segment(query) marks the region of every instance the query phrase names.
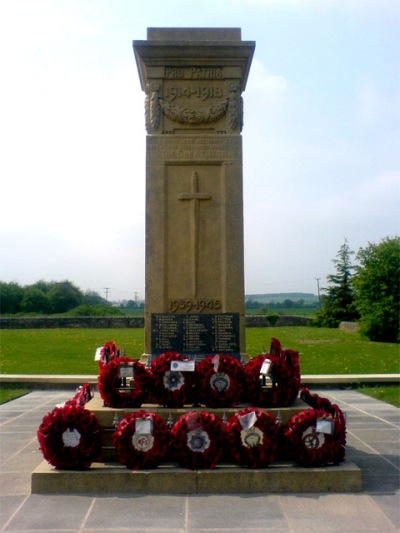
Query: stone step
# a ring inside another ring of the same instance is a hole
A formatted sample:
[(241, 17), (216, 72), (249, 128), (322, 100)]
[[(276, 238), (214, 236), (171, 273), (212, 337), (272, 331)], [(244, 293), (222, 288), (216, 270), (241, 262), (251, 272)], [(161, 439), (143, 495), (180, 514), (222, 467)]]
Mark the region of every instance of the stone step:
[[(112, 445), (112, 436), (116, 424), (124, 418), (127, 414), (141, 410), (157, 413), (166, 423), (170, 417), (174, 422), (182, 415), (190, 411), (203, 411), (212, 412), (221, 419), (227, 418), (248, 406), (244, 404), (238, 405), (232, 408), (223, 408), (213, 409), (204, 407), (195, 407), (188, 405), (181, 408), (167, 408), (161, 407), (155, 404), (144, 404), (139, 408), (118, 408), (104, 407), (102, 398), (96, 394), (93, 399), (86, 404), (85, 408), (89, 410), (95, 414), (103, 431), (102, 461), (116, 461), (115, 449)], [(292, 415), (310, 407), (298, 397), (292, 406), (284, 408), (274, 408), (262, 409), (269, 412), (283, 424), (286, 424)]]
[[(185, 406), (177, 409), (164, 408), (154, 404), (145, 404), (138, 408), (128, 408), (118, 409), (103, 406), (103, 400), (97, 394), (85, 407), (96, 415), (104, 431), (102, 455), (103, 463), (94, 463), (88, 471), (63, 471), (55, 469), (45, 461), (31, 474), (32, 493), (72, 493), (100, 494), (123, 493), (154, 494), (210, 494), (224, 493), (243, 494), (247, 493), (354, 492), (360, 491), (362, 487), (361, 470), (351, 462), (320, 468), (302, 468), (286, 461), (277, 461), (265, 469), (252, 469), (239, 467), (228, 463), (219, 463), (215, 469), (193, 471), (181, 468), (175, 463), (164, 463), (154, 470), (142, 470), (132, 471), (117, 463), (111, 439), (116, 422), (123, 419), (127, 414), (141, 409), (159, 414), (166, 422), (171, 416), (174, 421), (189, 410), (200, 410), (211, 411), (221, 418), (230, 416), (247, 406), (239, 405), (233, 408), (213, 409), (202, 407)], [(308, 404), (297, 398), (292, 406), (284, 408), (273, 408), (265, 409), (285, 424), (292, 415), (308, 408)]]
[[(234, 407), (213, 409), (204, 407), (194, 407), (191, 405), (186, 405), (181, 408), (169, 408), (161, 407), (156, 404), (144, 404), (139, 408), (119, 408), (105, 407), (102, 399), (99, 395), (95, 395), (93, 399), (88, 402), (84, 407), (96, 415), (100, 425), (104, 428), (110, 428), (115, 426), (115, 417), (117, 416), (118, 420), (122, 420), (127, 414), (141, 410), (152, 412), (157, 414), (166, 422), (171, 415), (174, 422), (182, 415), (190, 411), (204, 411), (211, 412), (222, 419), (224, 417), (228, 417), (249, 406), (249, 404), (241, 404)], [(300, 399), (298, 397), (290, 407), (268, 408), (261, 409), (270, 413), (283, 424), (286, 424), (291, 416), (310, 407)]]
[(90, 469), (85, 471), (59, 471), (44, 461), (32, 472), (31, 491), (35, 494), (76, 494), (80, 493), (91, 494), (113, 494), (120, 493), (143, 494), (235, 494), (258, 493), (320, 493), (359, 492), (362, 488), (361, 470), (351, 462), (345, 462), (339, 465), (320, 468), (303, 468), (284, 463), (275, 463), (265, 469), (250, 469), (221, 464), (212, 470), (199, 470), (193, 471), (179, 468), (174, 464), (165, 464), (153, 470), (131, 471), (120, 465), (114, 464), (94, 463)]

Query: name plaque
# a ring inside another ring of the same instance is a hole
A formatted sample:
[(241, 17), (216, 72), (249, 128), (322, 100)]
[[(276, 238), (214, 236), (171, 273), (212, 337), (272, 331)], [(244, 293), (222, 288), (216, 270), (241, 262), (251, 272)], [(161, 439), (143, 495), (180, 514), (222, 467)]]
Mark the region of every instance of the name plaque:
[(156, 313), (151, 315), (151, 352), (153, 358), (165, 352), (172, 351), (186, 355), (191, 359), (199, 360), (209, 355), (220, 354), (231, 355), (240, 360), (239, 313), (201, 314), (184, 314)]

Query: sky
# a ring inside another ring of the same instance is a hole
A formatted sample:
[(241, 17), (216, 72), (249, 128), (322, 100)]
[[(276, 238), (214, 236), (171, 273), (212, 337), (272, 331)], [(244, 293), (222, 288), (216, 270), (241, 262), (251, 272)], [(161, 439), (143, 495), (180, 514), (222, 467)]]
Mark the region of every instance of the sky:
[(15, 0), (0, 3), (0, 148), (1, 207), (0, 212), (0, 280), (28, 285), (42, 279), (48, 281), (70, 280), (84, 291), (92, 290), (113, 300), (144, 298), (145, 248), (145, 147), (144, 104), (131, 41), (147, 39), (147, 27), (241, 27), (243, 40), (256, 42), (256, 49), (244, 97), (243, 168), (246, 294), (289, 292), (317, 292), (317, 283), (326, 288), (326, 276), (335, 272), (333, 261), (346, 238), (352, 251), (400, 233), (400, 3), (396, 0), (165, 0)]

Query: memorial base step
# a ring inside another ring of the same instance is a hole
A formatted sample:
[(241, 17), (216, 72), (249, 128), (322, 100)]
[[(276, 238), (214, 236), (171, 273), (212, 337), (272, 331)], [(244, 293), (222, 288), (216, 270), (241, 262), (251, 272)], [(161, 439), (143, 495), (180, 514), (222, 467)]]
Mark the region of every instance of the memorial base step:
[[(189, 411), (206, 411), (211, 412), (222, 419), (227, 419), (234, 414), (248, 406), (248, 404), (243, 404), (228, 408), (218, 408), (194, 407), (190, 405), (186, 405), (180, 408), (169, 408), (161, 407), (156, 404), (144, 404), (139, 408), (119, 408), (105, 407), (102, 399), (100, 395), (95, 395), (95, 397), (85, 405), (85, 408), (93, 412), (102, 428), (103, 432), (102, 460), (108, 462), (116, 462), (117, 460), (114, 447), (112, 445), (112, 435), (115, 429), (115, 425), (119, 423), (127, 414), (141, 410), (156, 413), (166, 422), (171, 419), (174, 423), (181, 416)], [(286, 407), (262, 409), (270, 413), (283, 424), (284, 424), (295, 414), (300, 412), (310, 407), (304, 402), (297, 398), (291, 407)]]
[(266, 493), (341, 493), (359, 492), (362, 488), (361, 470), (354, 463), (346, 462), (338, 465), (321, 468), (304, 468), (285, 463), (275, 463), (265, 469), (249, 469), (226, 464), (218, 465), (214, 470), (199, 470), (193, 471), (180, 468), (173, 464), (164, 464), (153, 470), (131, 471), (120, 465), (113, 463), (94, 463), (90, 469), (85, 471), (65, 471), (57, 470), (44, 461), (32, 474), (31, 491), (35, 494), (89, 494), (96, 495), (125, 493), (136, 494), (233, 494)]
[[(339, 465), (320, 468), (301, 468), (289, 462), (275, 462), (266, 469), (256, 469), (242, 468), (232, 464), (222, 463), (212, 470), (199, 470), (193, 471), (181, 468), (176, 463), (166, 463), (153, 470), (143, 470), (131, 471), (116, 462), (115, 451), (111, 442), (116, 423), (129, 413), (140, 410), (129, 408), (120, 409), (104, 407), (101, 396), (97, 395), (84, 406), (95, 414), (103, 430), (102, 463), (93, 463), (90, 469), (83, 471), (67, 470), (57, 470), (45, 461), (33, 471), (31, 479), (31, 493), (44, 494), (115, 494), (120, 493), (143, 494), (209, 494), (292, 493), (359, 492), (362, 488), (361, 470), (354, 464), (346, 461)], [(233, 408), (210, 409), (188, 405), (178, 409), (163, 408), (154, 404), (144, 404), (140, 409), (155, 412), (166, 421), (171, 417), (175, 421), (183, 414), (191, 410), (200, 410), (211, 411), (221, 418), (227, 418), (247, 406), (239, 405)], [(310, 407), (298, 398), (291, 407), (265, 409), (285, 424), (292, 415)]]
[[(141, 410), (157, 413), (166, 423), (171, 415), (174, 422), (182, 415), (190, 411), (204, 411), (211, 412), (221, 418), (226, 418), (249, 406), (249, 404), (239, 404), (234, 407), (224, 408), (208, 408), (203, 406), (199, 406), (186, 405), (180, 408), (174, 408), (162, 407), (156, 404), (144, 404), (139, 408), (118, 408), (106, 407), (100, 395), (96, 394), (84, 407), (93, 412), (97, 418), (101, 427), (114, 427), (116, 415), (120, 421), (129, 413)], [(300, 412), (311, 407), (301, 400), (298, 397), (290, 407), (262, 408), (262, 410), (273, 414), (282, 424), (286, 424), (290, 417)]]

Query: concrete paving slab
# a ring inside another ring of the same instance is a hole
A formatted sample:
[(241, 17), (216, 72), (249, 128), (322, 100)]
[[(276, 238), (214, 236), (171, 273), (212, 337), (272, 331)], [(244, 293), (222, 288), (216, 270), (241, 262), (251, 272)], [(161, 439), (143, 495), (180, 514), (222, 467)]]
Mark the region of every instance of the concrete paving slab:
[(23, 504), (18, 512), (7, 525), (7, 530), (14, 531), (14, 530), (27, 531), (33, 530), (44, 531), (56, 531), (60, 528), (67, 530), (78, 530), (86, 518), (88, 510), (92, 504), (93, 499), (84, 496), (62, 495), (64, 496), (52, 495), (46, 498), (42, 498), (32, 494)]
[(186, 498), (165, 495), (161, 498), (156, 496), (132, 496), (108, 498), (97, 498), (94, 502), (90, 515), (85, 525), (87, 529), (101, 529), (106, 522), (116, 529), (121, 529), (125, 528), (130, 531), (138, 530), (143, 532), (152, 531), (170, 531), (185, 530), (186, 526)]
[(330, 495), (289, 496), (281, 501), (282, 507), (290, 524), (291, 530), (295, 533), (303, 531), (332, 532), (350, 532), (367, 531), (372, 532), (377, 531), (384, 532), (397, 531), (397, 529), (379, 508), (379, 512), (372, 504), (373, 502), (369, 496), (365, 495), (356, 496), (348, 494), (345, 499), (341, 495)]
[(272, 495), (263, 496), (257, 495), (253, 497), (234, 495), (223, 495), (216, 497), (213, 495), (205, 496), (193, 496), (189, 501), (188, 521), (195, 532), (204, 530), (215, 531), (235, 530), (239, 524), (245, 525), (245, 531), (290, 531), (288, 523), (280, 503), (278, 496)]
[[(240, 496), (222, 494), (206, 496), (185, 494), (176, 496), (156, 495), (102, 497), (82, 495), (73, 495), (73, 505), (64, 499), (72, 497), (56, 495), (46, 496), (30, 494), (31, 470), (17, 472), (6, 469), (0, 463), (0, 530), (33, 533), (51, 531), (58, 533), (65, 531), (77, 533), (119, 533), (123, 531), (152, 533), (170, 531), (177, 533), (215, 533), (214, 523), (220, 522), (220, 533), (258, 533), (269, 531), (297, 533), (315, 531), (340, 531), (350, 533), (385, 532), (400, 531), (399, 502), (400, 473), (398, 462), (399, 450), (385, 455), (379, 455), (375, 431), (370, 432), (373, 421), (380, 420), (380, 436), (390, 433), (391, 439), (382, 441), (393, 443), (397, 439), (387, 430), (399, 431), (398, 417), (399, 410), (351, 390), (313, 390), (337, 403), (348, 415), (348, 438), (347, 457), (363, 469), (363, 491), (358, 494), (305, 494), (265, 495), (255, 494)], [(7, 412), (14, 411), (17, 417), (0, 420), (0, 453), (5, 464), (12, 455), (19, 456), (25, 465), (31, 464), (25, 456), (32, 456), (32, 450), (36, 444), (36, 430), (44, 415), (54, 407), (72, 396), (72, 389), (37, 391), (0, 407), (0, 412), (7, 407)], [(116, 506), (122, 515), (135, 500), (137, 518), (142, 511), (146, 520), (144, 527), (140, 519), (125, 528), (123, 515), (116, 526), (114, 513), (107, 512), (107, 508)], [(165, 521), (163, 511), (168, 505), (177, 513), (184, 509), (185, 519), (172, 515)], [(195, 514), (199, 499), (204, 500), (204, 519)], [(40, 509), (50, 510), (53, 514), (50, 518), (43, 517)], [(265, 518), (262, 525), (258, 522), (260, 514)], [(75, 513), (75, 518), (68, 520), (70, 513)], [(263, 500), (267, 508), (264, 512), (262, 504)], [(102, 508), (101, 521), (98, 514)], [(232, 504), (227, 506), (227, 497)], [(233, 511), (235, 520), (230, 519)], [(275, 509), (278, 500), (279, 511)], [(123, 503), (114, 504), (111, 500)]]

